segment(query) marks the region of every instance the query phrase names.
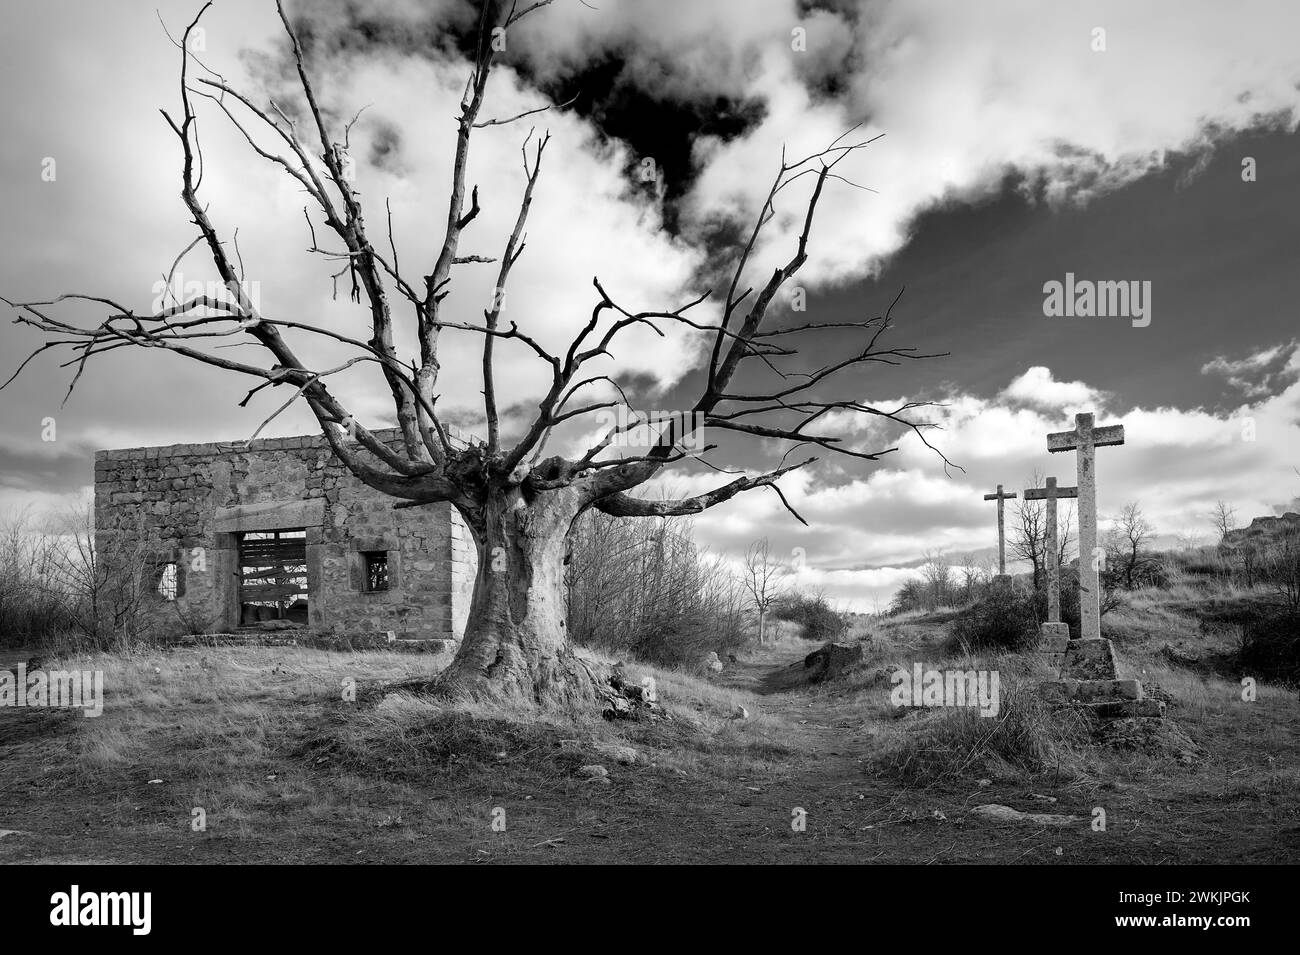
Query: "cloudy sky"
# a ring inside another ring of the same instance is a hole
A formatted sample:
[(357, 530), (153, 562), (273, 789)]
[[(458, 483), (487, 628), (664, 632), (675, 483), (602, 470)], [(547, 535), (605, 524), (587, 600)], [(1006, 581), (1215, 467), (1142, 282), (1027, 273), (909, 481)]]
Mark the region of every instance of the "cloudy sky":
[[(797, 524), (769, 492), (749, 492), (695, 520), (701, 541), (733, 554), (757, 536), (806, 563), (801, 580), (860, 610), (885, 600), (927, 549), (986, 554), (995, 537), (992, 506), (981, 495), (999, 483), (1021, 490), (1036, 472), (1074, 484), (1072, 456), (1046, 454), (1045, 433), (1069, 427), (1077, 410), (1126, 427), (1127, 445), (1098, 452), (1102, 515), (1138, 500), (1168, 544), (1179, 534), (1209, 534), (1208, 510), (1222, 498), (1245, 520), (1286, 507), (1300, 492), (1300, 355), (1297, 351), (1300, 227), (1300, 7), (1290, 2), (993, 3), (841, 0), (557, 0), (510, 32), (486, 111), (502, 117), (553, 103), (566, 107), (476, 133), (470, 171), (484, 202), (464, 251), (500, 255), (524, 183), (519, 148), (532, 127), (551, 136), (521, 258), (506, 299), (506, 317), (556, 348), (589, 317), (595, 276), (629, 309), (671, 309), (709, 289), (734, 261), (733, 229), (753, 216), (782, 157), (815, 151), (856, 125), (858, 138), (885, 135), (845, 162), (819, 212), (799, 285), (806, 309), (787, 296), (772, 313), (774, 322), (843, 321), (879, 315), (902, 289), (889, 344), (943, 357), (865, 367), (823, 394), (884, 407), (933, 401), (914, 415), (953, 468), (911, 434), (846, 417), (835, 422), (852, 448), (893, 451), (874, 462), (831, 456), (781, 482), (810, 527)], [(0, 12), (0, 202), (0, 295), (26, 301), (77, 290), (149, 308), (165, 270), (195, 235), (179, 200), (178, 146), (157, 110), (177, 110), (178, 56), (158, 17), (178, 35), (201, 5), (191, 0), (9, 0)], [(389, 201), (402, 262), (428, 264), (438, 247), (472, 9), (458, 0), (323, 0), (292, 4), (329, 114), (343, 120), (367, 106), (351, 137), (359, 191), (375, 224)], [(70, 372), (43, 358), (0, 394), (0, 508), (56, 508), (89, 485), (94, 448), (246, 438), (282, 399), (272, 395), (238, 408), (248, 384), (176, 356), (117, 352), (92, 366), (64, 405)], [(234, 232), (263, 313), (362, 331), (365, 309), (331, 293), (329, 264), (309, 254), (301, 190), (252, 153), (212, 103), (199, 103), (208, 212), (226, 236)], [(272, 0), (218, 0), (203, 18), (202, 60), (259, 102), (283, 92), (283, 45)], [(632, 334), (610, 364), (641, 409), (688, 409), (699, 387), (699, 339)], [(1135, 282), (1149, 291), (1144, 318), (1046, 315), (1045, 284), (1075, 280)], [(459, 425), (477, 425), (477, 338), (447, 339), (441, 405)], [(523, 348), (501, 354), (512, 428), (522, 427), (547, 371)], [(804, 195), (789, 191), (767, 233), (753, 275), (788, 255)], [(860, 331), (810, 336), (788, 368), (816, 368), (860, 346)], [(388, 424), (382, 385), (360, 374), (338, 384), (366, 425)], [(461, 273), (447, 307), (473, 322), (489, 296), (494, 268)], [(711, 461), (753, 471), (774, 465), (784, 447), (726, 439)], [(0, 349), (10, 371), (39, 341), (34, 331), (4, 323)], [(727, 478), (694, 464), (666, 479), (676, 493), (703, 491)], [(182, 282), (210, 282), (213, 270), (196, 252), (181, 264)], [(269, 434), (303, 433), (312, 426), (305, 409), (276, 420)], [(61, 317), (97, 322), (95, 310), (69, 306)], [(594, 426), (562, 436), (574, 451)]]

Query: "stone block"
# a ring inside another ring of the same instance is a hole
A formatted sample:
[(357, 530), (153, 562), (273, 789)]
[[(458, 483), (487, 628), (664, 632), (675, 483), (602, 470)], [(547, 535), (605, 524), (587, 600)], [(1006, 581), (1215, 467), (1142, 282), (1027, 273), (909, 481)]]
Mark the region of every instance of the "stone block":
[(1081, 680), (1067, 678), (1042, 684), (1040, 692), (1045, 699), (1054, 702), (1099, 702), (1106, 701), (1139, 700), (1143, 698), (1142, 685), (1136, 680)]
[(1103, 719), (1110, 719), (1128, 717), (1162, 718), (1164, 714), (1165, 704), (1159, 700), (1144, 698), (1145, 699), (1092, 702), (1080, 704), (1082, 708)]
[(1040, 636), (1037, 648), (1039, 653), (1064, 654), (1067, 649), (1069, 641), (1069, 632), (1068, 625), (1064, 623), (1043, 623), (1040, 627)]
[(1113, 645), (1107, 638), (1087, 638), (1076, 640), (1071, 640), (1067, 646), (1061, 673), (1061, 677), (1085, 680), (1115, 680), (1117, 675)]

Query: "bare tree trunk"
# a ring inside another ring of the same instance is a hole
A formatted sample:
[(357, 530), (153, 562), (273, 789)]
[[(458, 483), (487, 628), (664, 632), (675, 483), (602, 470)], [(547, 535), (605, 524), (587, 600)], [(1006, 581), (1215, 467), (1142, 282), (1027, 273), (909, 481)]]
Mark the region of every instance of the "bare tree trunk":
[(564, 563), (567, 535), (580, 509), (578, 495), (567, 489), (526, 500), (517, 490), (501, 497), (494, 495), (480, 513), (465, 515), (477, 541), (478, 571), (465, 633), (457, 656), (436, 682), (439, 691), (458, 698), (505, 700), (546, 706), (589, 705), (601, 695), (601, 667), (576, 655), (568, 638), (566, 618), (567, 594)]

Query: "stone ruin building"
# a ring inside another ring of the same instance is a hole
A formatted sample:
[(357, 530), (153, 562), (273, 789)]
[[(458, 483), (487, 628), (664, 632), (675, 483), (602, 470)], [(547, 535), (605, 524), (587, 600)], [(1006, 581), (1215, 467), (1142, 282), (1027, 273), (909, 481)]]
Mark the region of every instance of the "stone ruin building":
[[(328, 641), (365, 645), (395, 640), (459, 641), (467, 619), (477, 561), (472, 536), (455, 509), (447, 502), (395, 510), (393, 499), (364, 485), (342, 465), (321, 435), (233, 442), (97, 451), (95, 458), (95, 534), (98, 553), (109, 553), (111, 541), (137, 541), (158, 599), (171, 603), (192, 632), (246, 634), (280, 629)], [(401, 437), (393, 430), (376, 433), (395, 445)], [(453, 440), (469, 440), (451, 428)]]

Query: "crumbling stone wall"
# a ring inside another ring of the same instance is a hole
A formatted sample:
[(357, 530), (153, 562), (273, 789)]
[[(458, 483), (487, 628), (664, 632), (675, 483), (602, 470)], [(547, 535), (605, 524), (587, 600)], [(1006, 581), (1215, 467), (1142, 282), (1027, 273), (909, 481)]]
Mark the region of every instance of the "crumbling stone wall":
[[(343, 637), (392, 633), (399, 639), (458, 639), (465, 628), (477, 560), (471, 535), (450, 503), (395, 509), (390, 498), (362, 484), (334, 456), (323, 436), (256, 440), (250, 444), (190, 444), (96, 452), (95, 465), (95, 529), (101, 545), (109, 534), (138, 536), (158, 561), (176, 562), (178, 578), (175, 608), (183, 625), (198, 632), (228, 632), (240, 624), (237, 536), (247, 531), (306, 528), (308, 626), (315, 632)], [(364, 552), (386, 551), (390, 573), (390, 589), (373, 593), (364, 590)], [(380, 438), (395, 444), (401, 440), (396, 432), (380, 432)]]

